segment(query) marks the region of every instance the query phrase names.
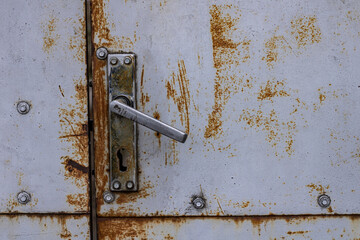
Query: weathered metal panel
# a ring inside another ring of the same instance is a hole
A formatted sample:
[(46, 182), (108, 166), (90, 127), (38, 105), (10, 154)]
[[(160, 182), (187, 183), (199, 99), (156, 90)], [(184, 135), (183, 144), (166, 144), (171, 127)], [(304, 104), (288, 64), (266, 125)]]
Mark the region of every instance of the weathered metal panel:
[[(88, 179), (87, 88), (85, 53), (86, 49), (85, 32), (85, 5), (84, 1), (59, 0), (55, 1), (39, 0), (16, 1), (2, 1), (0, 9), (0, 43), (2, 50), (0, 61), (0, 153), (0, 181), (2, 185), (0, 189), (0, 213), (19, 212), (89, 212)], [(17, 199), (17, 193), (23, 190), (31, 194), (32, 201), (26, 205), (18, 204)], [(22, 100), (28, 101), (31, 106), (29, 113), (21, 116), (17, 111), (17, 103)]]
[(2, 215), (0, 218), (0, 239), (7, 240), (58, 240), (85, 240), (90, 239), (89, 226), (89, 217), (84, 215), (54, 215), (50, 216), (42, 215)]
[[(105, 205), (101, 194), (108, 189), (108, 119), (105, 64), (94, 56), (94, 97), (95, 151), (98, 213), (103, 216), (253, 215), (286, 214), (351, 214), (360, 213), (360, 175), (359, 144), (360, 127), (358, 123), (360, 108), (359, 99), (360, 53), (360, 2), (327, 0), (315, 1), (116, 1), (92, 0), (93, 40), (95, 49), (102, 46), (114, 51), (130, 51), (136, 53), (138, 61), (137, 77), (138, 95), (137, 104), (139, 109), (190, 133), (186, 144), (179, 144), (140, 126), (138, 134), (139, 193), (116, 193), (116, 202)], [(317, 196), (324, 192), (332, 198), (331, 208), (323, 209), (317, 205)], [(197, 211), (190, 202), (194, 196), (203, 196), (206, 200), (205, 208)]]
[(320, 239), (324, 240), (331, 239), (360, 239), (360, 217), (340, 217), (336, 216), (318, 217), (314, 216), (308, 217), (303, 216), (275, 217), (210, 217), (206, 218), (196, 217), (180, 217), (158, 218), (133, 218), (113, 219), (111, 218), (99, 219), (99, 240), (128, 240), (145, 239), (150, 240), (161, 239), (178, 239), (197, 240), (201, 239), (212, 240), (226, 239), (230, 240), (239, 239), (269, 239), (273, 240), (288, 239)]

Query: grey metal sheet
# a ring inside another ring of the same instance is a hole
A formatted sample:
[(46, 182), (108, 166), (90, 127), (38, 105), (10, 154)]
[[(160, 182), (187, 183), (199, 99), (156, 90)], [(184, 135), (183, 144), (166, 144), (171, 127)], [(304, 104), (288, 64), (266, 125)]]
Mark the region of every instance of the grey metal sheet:
[[(94, 57), (95, 145), (98, 199), (98, 213), (103, 216), (166, 216), (203, 215), (336, 214), (360, 214), (360, 178), (359, 143), (360, 127), (358, 123), (360, 108), (360, 67), (360, 37), (360, 1), (175, 1), (107, 1), (93, 0), (93, 39), (95, 47), (105, 46), (112, 51), (130, 51), (137, 54), (138, 109), (180, 129), (186, 129), (189, 135), (186, 144), (176, 143), (141, 126), (138, 133), (139, 193), (118, 193), (114, 204), (104, 204), (101, 195), (108, 187), (107, 117), (105, 65)], [(194, 209), (190, 200), (198, 194), (206, 198), (206, 206), (203, 210)], [(330, 208), (325, 209), (318, 207), (317, 198), (322, 193), (328, 194), (332, 201)]]
[[(0, 60), (0, 181), (2, 185), (0, 189), (0, 213), (19, 212), (88, 212), (88, 148), (87, 125), (87, 94), (85, 52), (86, 48), (85, 33), (85, 9), (84, 1), (44, 1), (40, 0), (24, 1), (2, 1), (0, 9), (0, 44), (2, 51)], [(17, 202), (17, 193), (24, 190), (30, 193), (32, 200), (26, 205), (22, 205)], [(31, 108), (28, 114), (22, 115), (17, 112), (17, 103), (22, 100), (29, 101)]]

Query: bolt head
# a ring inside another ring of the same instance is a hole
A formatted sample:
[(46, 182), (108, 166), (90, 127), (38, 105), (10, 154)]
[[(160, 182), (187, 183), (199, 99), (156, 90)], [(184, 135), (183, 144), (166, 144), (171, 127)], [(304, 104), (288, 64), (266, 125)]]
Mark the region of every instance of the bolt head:
[(128, 65), (131, 64), (132, 60), (131, 57), (125, 57), (124, 62), (124, 64)]
[(193, 206), (197, 209), (201, 209), (205, 207), (205, 201), (204, 199), (200, 197), (196, 197), (192, 202)]
[(19, 192), (17, 196), (18, 202), (21, 204), (28, 204), (26, 203), (30, 202), (31, 198), (31, 195), (28, 193), (24, 191), (20, 192)]
[(135, 188), (133, 187), (135, 186), (134, 183), (132, 181), (128, 181), (126, 184), (126, 188), (129, 189)]
[(114, 181), (113, 184), (113, 188), (116, 189), (120, 189), (121, 185), (122, 184), (118, 181)]
[(25, 101), (20, 101), (19, 103), (18, 101), (17, 107), (17, 111), (21, 114), (27, 114), (30, 110), (30, 104)]
[(108, 53), (107, 49), (103, 47), (101, 47), (97, 49), (96, 54), (97, 58), (101, 60), (103, 60), (107, 57)]
[(110, 64), (112, 65), (116, 65), (118, 63), (118, 59), (115, 57), (114, 57), (110, 59)]
[(108, 203), (112, 203), (115, 199), (115, 197), (113, 193), (107, 191), (103, 193), (103, 196), (104, 202)]
[(331, 199), (328, 195), (324, 194), (323, 194), (319, 196), (318, 199), (318, 205), (323, 208), (325, 208), (329, 207), (331, 203)]

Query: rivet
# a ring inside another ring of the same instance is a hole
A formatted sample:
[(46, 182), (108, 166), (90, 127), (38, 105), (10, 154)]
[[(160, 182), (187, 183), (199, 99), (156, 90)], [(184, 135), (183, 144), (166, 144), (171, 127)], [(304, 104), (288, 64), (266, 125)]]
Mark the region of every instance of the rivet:
[(101, 60), (103, 60), (107, 57), (108, 53), (107, 49), (103, 47), (101, 47), (97, 49), (96, 54), (97, 58)]
[(192, 203), (195, 208), (197, 209), (201, 209), (205, 207), (205, 201), (204, 199), (200, 197), (195, 197), (197, 198), (193, 199)]
[(20, 101), (19, 103), (18, 101), (17, 107), (17, 111), (21, 114), (25, 115), (26, 114), (30, 111), (30, 104), (25, 101)]
[(120, 189), (121, 185), (122, 184), (118, 181), (114, 181), (113, 184), (113, 188), (116, 189)]
[(106, 191), (103, 193), (103, 198), (106, 203), (112, 203), (115, 199), (115, 197), (113, 193)]
[(125, 57), (124, 62), (124, 64), (128, 65), (131, 64), (132, 60), (131, 57)]
[(135, 188), (134, 187), (134, 183), (131, 181), (127, 181), (126, 184), (126, 188), (129, 189)]
[(325, 194), (323, 194), (319, 196), (317, 201), (319, 206), (323, 208), (326, 208), (330, 206), (331, 202), (331, 198), (327, 195)]
[(118, 63), (118, 59), (115, 57), (114, 57), (110, 59), (110, 64), (112, 65), (116, 65)]
[(22, 204), (28, 204), (26, 203), (30, 202), (31, 198), (31, 195), (25, 191), (22, 191), (18, 193), (17, 198), (19, 203)]

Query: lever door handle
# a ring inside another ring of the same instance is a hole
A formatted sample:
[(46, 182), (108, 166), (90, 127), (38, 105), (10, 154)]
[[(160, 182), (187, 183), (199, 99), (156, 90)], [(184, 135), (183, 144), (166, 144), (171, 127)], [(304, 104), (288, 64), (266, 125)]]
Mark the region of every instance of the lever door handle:
[(147, 115), (129, 106), (129, 100), (124, 97), (120, 97), (110, 102), (110, 111), (121, 116), (127, 118), (155, 131), (160, 133), (179, 142), (184, 143), (187, 138), (187, 134), (154, 118)]

